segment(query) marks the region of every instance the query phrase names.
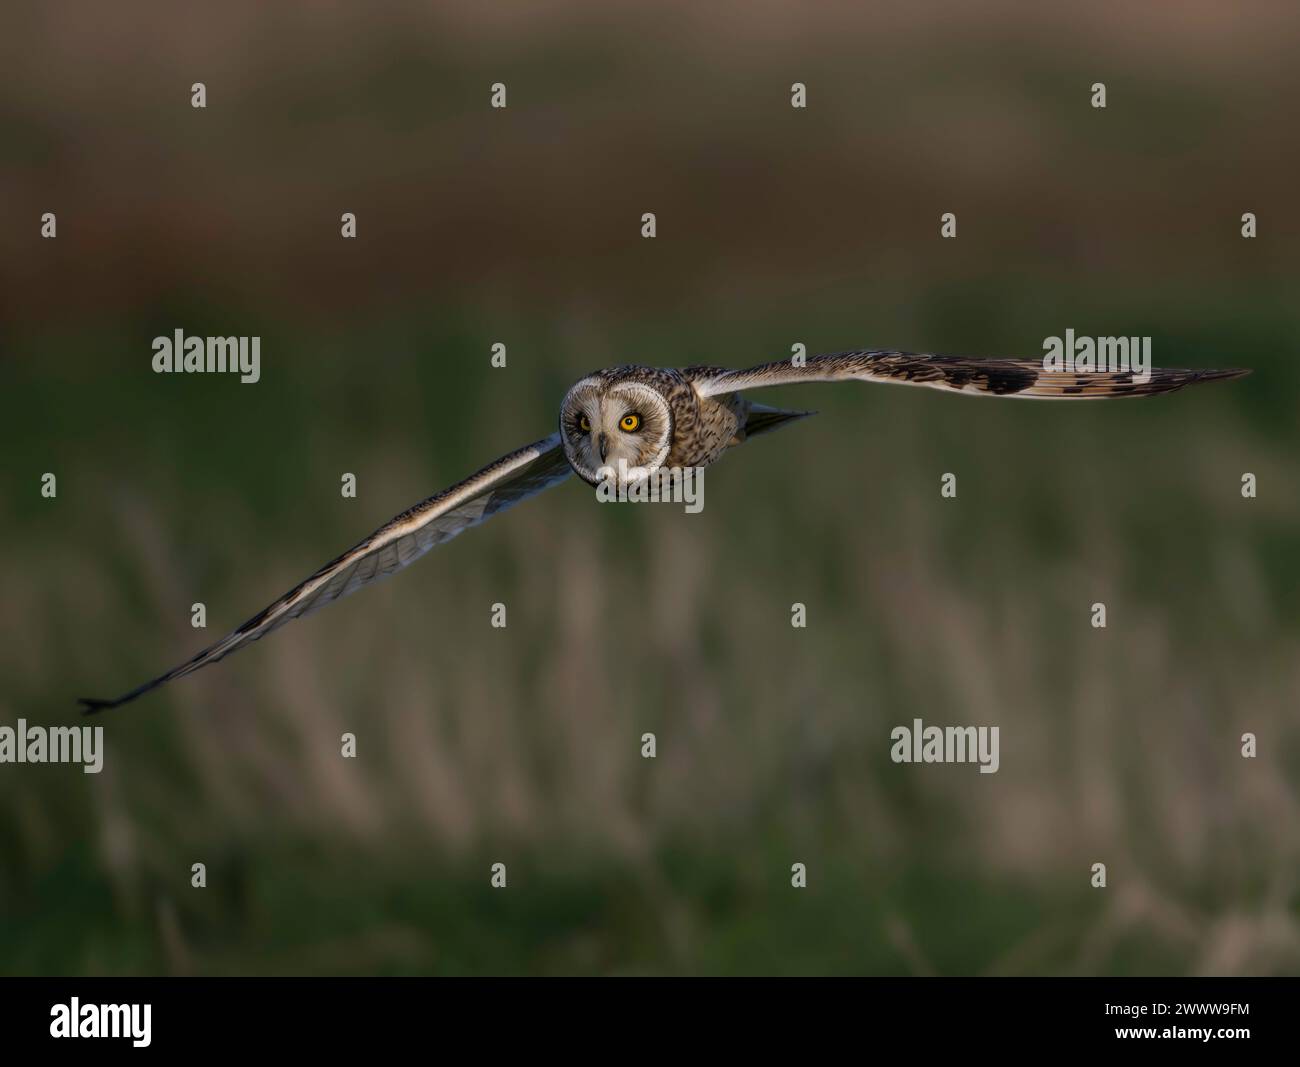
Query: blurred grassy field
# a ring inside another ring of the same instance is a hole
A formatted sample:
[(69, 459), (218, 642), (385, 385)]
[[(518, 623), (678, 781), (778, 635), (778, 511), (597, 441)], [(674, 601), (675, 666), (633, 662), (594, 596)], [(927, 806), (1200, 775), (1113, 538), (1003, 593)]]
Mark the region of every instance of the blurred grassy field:
[[(1237, 18), (1192, 4), (1176, 28), (1102, 4), (1089, 23), (1009, 5), (987, 23), (820, 13), (803, 26), (780, 6), (651, 22), (571, 4), (551, 24), (400, 7), (383, 15), (222, 13), (126, 20), (143, 38), (23, 16), (31, 46), (3, 74), (4, 542), (0, 722), (76, 723), (73, 697), (117, 692), (185, 658), (403, 508), (551, 428), (563, 389), (588, 369), (617, 362), (734, 364), (863, 345), (984, 355), (1037, 355), (1053, 333), (1150, 334), (1159, 365), (1254, 367), (1251, 378), (1153, 400), (1087, 406), (993, 402), (890, 387), (782, 390), (762, 399), (820, 408), (821, 416), (742, 448), (706, 474), (705, 509), (600, 507), (582, 485), (565, 485), (434, 553), (414, 568), (105, 719), (106, 769), (0, 766), (0, 973), (1284, 973), (1299, 967), (1300, 515), (1294, 175), (1300, 136), (1271, 102), (1300, 87), (1287, 55), (1298, 28), (1270, 7)], [(261, 383), (150, 373), (150, 339), (173, 330), (262, 336)], [(890, 763), (889, 729), (912, 721), (1001, 726), (1001, 771)], [(1087, 85), (1104, 76), (1112, 88), (1106, 113), (1087, 109)], [(195, 69), (210, 79), (208, 112), (187, 108)], [(508, 112), (487, 113), (487, 85), (510, 84)], [(35, 238), (40, 211), (59, 211), (58, 241)], [(794, 78), (811, 83), (808, 114), (787, 107)], [(340, 211), (358, 212), (358, 242), (337, 239)], [(640, 211), (659, 211), (660, 238), (637, 238)], [(938, 240), (943, 210), (959, 213), (959, 239)], [(510, 889), (489, 890), (489, 865), (508, 863)], [(1260, 238), (1237, 236), (1244, 210), (1259, 212)], [(192, 602), (207, 603), (209, 630), (189, 629)], [(341, 732), (358, 734), (359, 759), (339, 758)], [(488, 366), (493, 341), (509, 344), (508, 369)], [(58, 499), (39, 497), (42, 472), (58, 473)], [(1242, 472), (1259, 476), (1259, 499), (1240, 498)], [(789, 888), (793, 862), (809, 865), (808, 889)], [(1092, 863), (1108, 864), (1109, 888), (1089, 888)], [(342, 472), (358, 474), (358, 499), (339, 496)], [(939, 499), (945, 471), (958, 474), (958, 499)], [(808, 629), (790, 628), (792, 602), (808, 605)], [(639, 758), (643, 732), (657, 733), (658, 758)], [(1259, 736), (1259, 758), (1239, 756), (1244, 731)], [(1108, 604), (1107, 630), (1088, 625), (1096, 600)], [(509, 627), (489, 627), (495, 601), (508, 604)], [(210, 888), (188, 887), (200, 860)]]

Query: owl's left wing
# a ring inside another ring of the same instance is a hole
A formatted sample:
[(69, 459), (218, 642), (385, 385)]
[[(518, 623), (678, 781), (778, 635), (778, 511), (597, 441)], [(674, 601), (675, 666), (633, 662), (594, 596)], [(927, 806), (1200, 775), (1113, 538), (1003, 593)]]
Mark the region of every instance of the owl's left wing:
[(179, 666), (114, 699), (81, 698), (84, 712), (94, 712), (124, 704), (167, 682), (194, 672), (261, 638), (292, 619), (303, 616), (366, 585), (389, 576), (465, 530), (565, 480), (571, 473), (558, 433), (506, 455), (456, 485), (406, 510), (318, 571), (223, 638)]
[(983, 359), (882, 350), (856, 350), (808, 357), (801, 366), (787, 359), (742, 370), (691, 368), (685, 372), (700, 395), (707, 396), (775, 385), (852, 380), (889, 382), (923, 386), (978, 395), (1009, 396), (1042, 399), (1090, 399), (1153, 395), (1177, 390), (1189, 384), (1244, 376), (1249, 370), (1201, 370), (1153, 368), (1147, 381), (1137, 381), (1130, 371), (1048, 372), (1039, 360)]

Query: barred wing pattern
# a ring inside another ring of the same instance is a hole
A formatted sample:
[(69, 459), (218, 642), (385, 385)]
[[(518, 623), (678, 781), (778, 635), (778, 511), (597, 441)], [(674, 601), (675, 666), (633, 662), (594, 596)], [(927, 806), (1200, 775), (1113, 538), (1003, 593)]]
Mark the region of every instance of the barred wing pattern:
[(981, 395), (1052, 399), (1091, 399), (1154, 395), (1174, 391), (1189, 384), (1244, 376), (1248, 370), (1200, 370), (1152, 368), (1147, 382), (1135, 381), (1132, 371), (1047, 372), (1037, 360), (983, 359), (882, 350), (856, 350), (809, 357), (801, 367), (788, 360), (764, 364), (744, 370), (693, 368), (687, 372), (699, 395), (706, 396), (776, 385), (852, 380), (893, 382)]
[(235, 630), (188, 661), (114, 699), (81, 698), (84, 712), (90, 713), (122, 705), (167, 682), (188, 675), (265, 636), (292, 619), (298, 618), (402, 569), (438, 545), (522, 501), (564, 481), (571, 473), (558, 433), (504, 456), (460, 483), (406, 510), (331, 562)]

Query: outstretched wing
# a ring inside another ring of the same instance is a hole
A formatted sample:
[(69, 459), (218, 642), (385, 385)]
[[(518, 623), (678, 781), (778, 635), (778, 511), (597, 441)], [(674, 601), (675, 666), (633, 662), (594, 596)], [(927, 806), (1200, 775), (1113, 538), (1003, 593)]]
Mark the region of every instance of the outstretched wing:
[(504, 456), (460, 483), (406, 510), (321, 569), (228, 635), (179, 666), (113, 700), (82, 698), (83, 711), (93, 712), (121, 705), (171, 680), (185, 676), (257, 640), (292, 619), (303, 616), (366, 585), (383, 579), (417, 560), (431, 549), (494, 515), (565, 480), (571, 474), (558, 433)]
[(695, 368), (687, 372), (699, 395), (706, 396), (776, 385), (847, 380), (880, 381), (923, 386), (981, 395), (1060, 399), (1088, 399), (1153, 395), (1177, 390), (1188, 384), (1243, 376), (1250, 371), (1238, 369), (1222, 370), (1151, 369), (1148, 381), (1138, 381), (1132, 372), (1045, 372), (1040, 360), (982, 359), (881, 350), (860, 350), (808, 357), (801, 367), (788, 360), (764, 364), (744, 370), (724, 370), (717, 368)]

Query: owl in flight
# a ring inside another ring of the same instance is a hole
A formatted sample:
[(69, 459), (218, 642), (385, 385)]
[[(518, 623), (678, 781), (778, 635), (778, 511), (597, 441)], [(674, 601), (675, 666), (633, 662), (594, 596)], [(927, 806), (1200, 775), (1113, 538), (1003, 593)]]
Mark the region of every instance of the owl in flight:
[(186, 662), (114, 699), (81, 699), (84, 711), (94, 712), (124, 704), (157, 687), (217, 661), (285, 624), (401, 569), (459, 533), (567, 479), (573, 473), (594, 486), (616, 469), (621, 477), (643, 477), (659, 468), (705, 467), (751, 437), (774, 430), (813, 412), (780, 409), (752, 402), (741, 393), (766, 386), (852, 380), (902, 383), (976, 395), (1047, 399), (1098, 399), (1152, 395), (1174, 391), (1188, 384), (1238, 377), (1249, 371), (1152, 369), (1148, 381), (1138, 381), (1130, 371), (1047, 372), (1038, 361), (925, 355), (888, 350), (859, 350), (763, 364), (743, 371), (703, 366), (677, 370), (628, 365), (594, 372), (572, 385), (561, 403), (558, 432), (501, 457), (463, 481), (400, 514), (220, 640)]

